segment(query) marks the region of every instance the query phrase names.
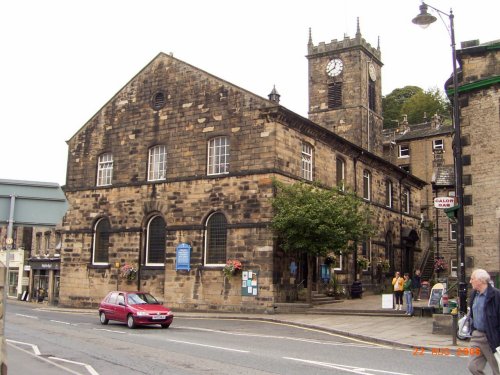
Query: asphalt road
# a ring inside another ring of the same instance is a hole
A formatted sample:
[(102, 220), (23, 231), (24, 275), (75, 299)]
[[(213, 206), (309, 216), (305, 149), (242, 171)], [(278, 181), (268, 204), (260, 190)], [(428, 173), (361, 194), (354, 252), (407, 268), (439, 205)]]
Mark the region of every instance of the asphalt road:
[(194, 374), (250, 374), (254, 375), (273, 374), (301, 375), (306, 374), (426, 374), (467, 374), (465, 358), (448, 355), (420, 355), (414, 351), (388, 347), (352, 339), (321, 331), (277, 323), (239, 319), (203, 319), (176, 317), (170, 329), (147, 327), (130, 330), (124, 324), (112, 323), (103, 326), (99, 322), (97, 314), (67, 313), (45, 310), (32, 305), (9, 304), (7, 309), (6, 330), (9, 375), (22, 374), (90, 374), (94, 375), (115, 374), (177, 374), (181, 375)]

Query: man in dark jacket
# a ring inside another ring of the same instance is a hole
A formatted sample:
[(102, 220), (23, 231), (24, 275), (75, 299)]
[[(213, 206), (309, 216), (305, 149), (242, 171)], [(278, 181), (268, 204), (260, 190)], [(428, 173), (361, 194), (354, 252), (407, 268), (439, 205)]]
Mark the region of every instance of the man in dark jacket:
[(494, 375), (500, 375), (499, 366), (495, 358), (494, 353), (500, 345), (500, 291), (490, 284), (490, 276), (484, 269), (477, 269), (472, 273), (470, 282), (474, 290), (471, 296), (470, 302), (472, 319), (472, 337), (470, 343), (471, 347), (479, 348), (477, 355), (471, 356), (468, 366), (469, 371), (473, 374), (482, 375), (487, 362), (489, 363)]

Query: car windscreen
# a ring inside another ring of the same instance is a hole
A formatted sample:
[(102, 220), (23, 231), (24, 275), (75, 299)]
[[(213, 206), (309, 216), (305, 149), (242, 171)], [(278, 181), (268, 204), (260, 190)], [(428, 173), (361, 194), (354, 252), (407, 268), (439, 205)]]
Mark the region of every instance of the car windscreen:
[(135, 304), (159, 304), (159, 302), (151, 295), (147, 293), (134, 293), (132, 294), (128, 294), (128, 304), (134, 305)]

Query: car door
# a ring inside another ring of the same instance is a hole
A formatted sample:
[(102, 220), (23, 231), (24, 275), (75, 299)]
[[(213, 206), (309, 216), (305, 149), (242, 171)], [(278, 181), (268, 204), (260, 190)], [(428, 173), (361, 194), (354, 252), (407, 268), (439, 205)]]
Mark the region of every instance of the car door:
[(119, 293), (117, 297), (117, 299), (115, 307), (116, 320), (124, 322), (127, 320), (127, 310), (125, 300), (126, 302), (126, 297), (124, 293)]

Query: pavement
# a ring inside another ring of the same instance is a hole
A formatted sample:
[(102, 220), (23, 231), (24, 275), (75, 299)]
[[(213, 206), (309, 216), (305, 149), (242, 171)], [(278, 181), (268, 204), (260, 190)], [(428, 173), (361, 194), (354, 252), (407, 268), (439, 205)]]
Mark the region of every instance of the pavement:
[[(404, 311), (395, 311), (391, 309), (382, 308), (382, 295), (365, 295), (359, 299), (348, 299), (337, 302), (314, 306), (302, 312), (290, 313), (258, 313), (194, 312), (188, 311), (178, 312), (174, 311), (174, 315), (178, 317), (203, 317), (268, 321), (314, 329), (344, 336), (357, 340), (383, 345), (407, 348), (409, 349), (422, 348), (430, 352), (434, 350), (448, 350), (453, 352), (460, 347), (468, 347), (468, 341), (455, 340), (457, 345), (453, 345), (453, 336), (449, 334), (439, 334), (433, 333), (433, 327), (435, 320), (440, 316), (417, 316), (420, 309), (427, 306), (427, 300), (415, 301), (414, 306), (417, 314), (411, 317), (405, 315)], [(70, 312), (95, 313), (97, 318), (97, 313), (95, 309), (74, 309), (38, 304), (39, 308)], [(9, 303), (29, 303), (9, 300)]]

